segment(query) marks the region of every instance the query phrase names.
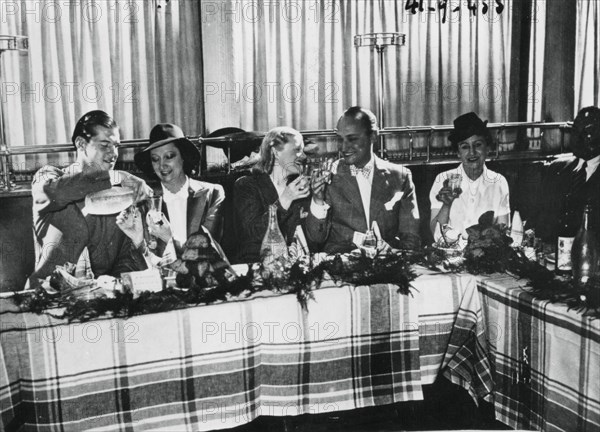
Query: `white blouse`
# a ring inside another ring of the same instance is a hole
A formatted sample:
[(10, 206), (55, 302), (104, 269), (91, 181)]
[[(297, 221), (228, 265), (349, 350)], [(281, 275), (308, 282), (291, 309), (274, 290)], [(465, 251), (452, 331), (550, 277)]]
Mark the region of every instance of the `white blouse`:
[[(462, 193), (453, 202), (450, 210), (448, 224), (463, 233), (463, 238), (467, 237), (466, 228), (478, 223), (479, 217), (484, 213), (491, 210), (496, 218), (510, 214), (509, 191), (508, 184), (504, 176), (489, 169), (484, 165), (484, 169), (482, 175), (474, 181), (467, 176), (461, 163), (457, 168), (443, 172), (437, 175), (430, 192), (431, 213), (433, 214), (441, 209), (442, 203), (436, 197), (443, 186), (444, 181), (452, 174), (458, 174), (462, 176), (461, 185)], [(439, 226), (434, 235), (435, 241), (440, 237)]]
[(169, 220), (173, 237), (181, 246), (187, 241), (187, 202), (189, 194), (189, 179), (186, 175), (186, 181), (179, 191), (175, 194), (171, 192), (163, 186), (163, 200), (166, 205), (169, 216)]

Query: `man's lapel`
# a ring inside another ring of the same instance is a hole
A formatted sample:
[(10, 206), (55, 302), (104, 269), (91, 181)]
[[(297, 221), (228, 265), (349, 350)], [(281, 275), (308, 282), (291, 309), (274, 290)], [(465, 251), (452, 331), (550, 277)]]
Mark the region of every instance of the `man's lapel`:
[(590, 178), (586, 180), (586, 185), (598, 185), (596, 184), (600, 183), (600, 166), (596, 168), (596, 169)]
[(337, 174), (333, 178), (340, 182), (338, 189), (343, 197), (350, 202), (351, 207), (359, 210), (360, 216), (366, 225), (366, 218), (362, 202), (360, 191), (356, 177), (351, 175), (349, 166), (344, 163), (339, 163)]
[(370, 217), (371, 221), (376, 220), (383, 206), (382, 204), (386, 202), (389, 198), (387, 194), (388, 169), (380, 167), (380, 161), (374, 156), (375, 160), (372, 185), (371, 189), (370, 208)]

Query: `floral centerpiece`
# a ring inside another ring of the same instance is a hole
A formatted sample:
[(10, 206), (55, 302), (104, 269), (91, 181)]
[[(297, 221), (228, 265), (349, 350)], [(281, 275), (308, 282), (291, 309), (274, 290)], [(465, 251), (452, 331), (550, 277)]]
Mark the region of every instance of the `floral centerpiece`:
[(510, 262), (516, 258), (515, 251), (511, 246), (513, 242), (511, 237), (508, 235), (509, 229), (505, 224), (494, 224), (494, 212), (490, 211), (481, 215), (477, 224), (467, 228), (468, 238), (468, 242), (464, 250), (465, 266), (467, 271), (476, 274), (500, 272), (504, 272), (510, 268)]

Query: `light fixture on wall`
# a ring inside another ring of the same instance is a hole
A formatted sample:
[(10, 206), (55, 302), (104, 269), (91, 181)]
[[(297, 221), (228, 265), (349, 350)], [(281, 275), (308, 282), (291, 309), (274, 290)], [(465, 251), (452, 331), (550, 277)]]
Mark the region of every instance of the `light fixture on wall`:
[[(5, 139), (4, 128), (4, 121), (3, 114), (0, 114), (0, 188), (8, 191), (11, 187), (10, 170), (10, 152), (8, 144)], [(1, 66), (2, 54), (6, 51), (28, 51), (28, 38), (24, 36), (0, 35), (0, 86), (4, 87), (1, 72)], [(4, 110), (0, 110), (4, 114)], [(0, 99), (0, 104), (3, 102)]]
[[(374, 47), (378, 54), (379, 66), (378, 74), (376, 75), (377, 83), (376, 87), (377, 109), (377, 115), (379, 122), (380, 129), (385, 128), (384, 105), (384, 52), (387, 46), (405, 46), (406, 35), (395, 32), (379, 32), (377, 33), (370, 33), (354, 36), (354, 44), (357, 48), (366, 46), (370, 47)], [(379, 145), (380, 156), (384, 156), (385, 151), (383, 143), (383, 138), (380, 134), (380, 147)]]

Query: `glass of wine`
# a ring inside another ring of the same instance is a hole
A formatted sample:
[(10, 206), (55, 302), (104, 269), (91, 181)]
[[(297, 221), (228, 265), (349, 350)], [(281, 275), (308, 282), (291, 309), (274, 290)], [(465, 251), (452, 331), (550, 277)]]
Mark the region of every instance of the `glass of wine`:
[[(159, 196), (153, 196), (148, 198), (149, 206), (148, 212), (146, 218), (148, 224), (152, 223), (156, 225), (162, 225), (162, 196), (158, 195)], [(149, 249), (153, 250), (157, 248), (158, 244), (157, 238), (150, 233), (148, 245)]]

